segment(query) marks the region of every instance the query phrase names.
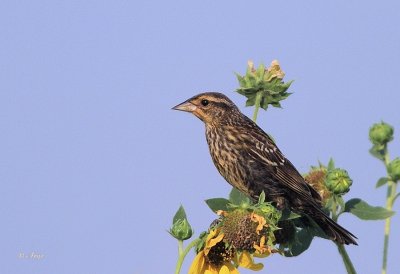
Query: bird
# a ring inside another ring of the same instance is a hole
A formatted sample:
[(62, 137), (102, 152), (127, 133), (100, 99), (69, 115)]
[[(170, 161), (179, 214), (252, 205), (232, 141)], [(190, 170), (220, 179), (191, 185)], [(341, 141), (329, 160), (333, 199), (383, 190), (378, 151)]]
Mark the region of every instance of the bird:
[(339, 244), (352, 244), (357, 245), (357, 237), (334, 221), (324, 212), (320, 195), (305, 180), (295, 167), (283, 154), (272, 139), (254, 122), (241, 112), (237, 106), (224, 94), (216, 92), (205, 92), (194, 96), (172, 108), (172, 109), (191, 113), (205, 123), (205, 134), (212, 160), (218, 171), (229, 184), (254, 200), (258, 200), (259, 195), (264, 191), (266, 201), (273, 203), (279, 209), (288, 209), (302, 216), (306, 216), (311, 219), (323, 230), (327, 237)]

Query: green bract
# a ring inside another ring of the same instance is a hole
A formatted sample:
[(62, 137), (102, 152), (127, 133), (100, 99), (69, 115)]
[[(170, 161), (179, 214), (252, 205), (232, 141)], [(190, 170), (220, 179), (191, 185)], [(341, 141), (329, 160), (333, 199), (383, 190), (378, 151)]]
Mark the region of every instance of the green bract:
[(339, 195), (340, 195), (347, 193), (350, 189), (351, 184), (352, 186), (352, 181), (348, 174), (346, 170), (335, 168), (335, 169), (329, 172), (327, 176), (326, 185), (329, 190), (333, 193)]
[(287, 91), (293, 81), (283, 82), (284, 73), (280, 67), (278, 61), (274, 60), (269, 68), (267, 68), (262, 64), (256, 69), (254, 68), (254, 64), (249, 61), (247, 70), (244, 76), (237, 74), (236, 73), (240, 86), (236, 91), (241, 94), (247, 97), (246, 106), (251, 106), (258, 105), (266, 110), (270, 104), (275, 107), (281, 107), (280, 102), (285, 99), (290, 95)]
[(397, 158), (395, 159), (389, 163), (388, 168), (388, 172), (392, 180), (396, 182), (396, 181), (400, 180), (400, 158)]
[(193, 234), (192, 228), (186, 219), (178, 219), (173, 225), (170, 231), (170, 234), (175, 238), (179, 240), (186, 240), (190, 238)]
[(373, 125), (370, 129), (369, 134), (369, 138), (371, 142), (375, 145), (384, 145), (393, 140), (393, 135), (394, 131), (393, 127), (388, 124), (387, 124), (382, 121), (381, 123), (377, 123)]
[(186, 240), (192, 237), (193, 233), (192, 229), (187, 219), (185, 211), (183, 207), (184, 206), (180, 206), (173, 218), (172, 226), (169, 232), (173, 237), (179, 240)]

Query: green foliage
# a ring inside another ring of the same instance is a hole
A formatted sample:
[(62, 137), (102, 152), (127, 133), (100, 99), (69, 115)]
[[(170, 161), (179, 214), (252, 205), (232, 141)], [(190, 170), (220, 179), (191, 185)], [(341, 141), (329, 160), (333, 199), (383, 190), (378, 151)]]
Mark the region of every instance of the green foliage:
[(288, 209), (284, 209), (282, 212), (282, 215), (280, 221), (283, 221), (296, 219), (301, 217), (302, 216), (293, 212)]
[(381, 177), (377, 182), (375, 187), (378, 188), (384, 185), (388, 182), (388, 178), (386, 177)]
[(213, 212), (216, 212), (220, 210), (227, 211), (228, 209), (228, 207), (231, 202), (228, 200), (224, 198), (211, 198), (213, 199), (209, 199), (205, 200), (206, 203)]
[(231, 204), (243, 207), (246, 207), (250, 205), (250, 199), (244, 194), (235, 188), (232, 188), (232, 189), (229, 195), (229, 200)]
[(240, 86), (236, 91), (247, 98), (246, 106), (253, 106), (260, 107), (266, 110), (270, 104), (275, 107), (281, 107), (280, 101), (286, 99), (291, 93), (287, 92), (293, 81), (285, 82), (283, 80), (284, 74), (277, 61), (273, 61), (270, 67), (267, 68), (262, 64), (255, 70), (253, 63), (249, 62), (246, 74), (243, 76), (236, 74)]
[(192, 229), (187, 219), (185, 211), (183, 207), (184, 206), (180, 206), (173, 218), (173, 223), (171, 228), (169, 232), (173, 237), (181, 241), (186, 240), (192, 237), (193, 233)]
[(187, 218), (185, 211), (182, 205), (181, 205), (175, 214), (173, 218), (173, 223), (175, 223), (179, 220), (182, 220)]
[(386, 145), (373, 145), (369, 151), (371, 155), (382, 161), (384, 161), (384, 159), (386, 152)]
[(382, 121), (380, 122), (382, 123), (377, 123), (372, 126), (369, 131), (369, 138), (373, 145), (371, 149), (369, 151), (373, 156), (382, 161), (385, 161), (385, 156), (387, 153), (387, 145), (391, 140), (392, 142), (393, 138), (394, 130), (392, 126)]
[(328, 172), (329, 172), (335, 169), (335, 164), (333, 158), (329, 158), (331, 159), (329, 160), (327, 168)]
[(322, 232), (320, 228), (316, 226), (305, 225), (299, 220), (295, 222), (296, 224), (296, 230), (292, 239), (287, 243), (280, 245), (280, 249), (283, 250), (283, 254), (287, 257), (291, 257), (298, 256), (308, 249), (310, 247), (311, 243), (315, 236), (326, 238), (326, 235)]
[(391, 179), (395, 182), (399, 180), (400, 180), (400, 158), (396, 158), (388, 164), (387, 170), (389, 175)]
[(370, 129), (369, 134), (369, 138), (371, 142), (372, 142), (374, 146), (382, 146), (393, 140), (393, 135), (394, 131), (393, 127), (386, 123), (382, 121), (381, 123), (377, 123), (373, 125)]
[(350, 186), (352, 185), (352, 181), (348, 174), (346, 170), (337, 168), (329, 170), (329, 167), (328, 170), (328, 174), (326, 180), (326, 185), (327, 187), (333, 194), (342, 195), (346, 193), (350, 190)]
[[(386, 169), (387, 173), (385, 177), (381, 177), (376, 184), (377, 188), (386, 184), (387, 188), (386, 204), (385, 213), (381, 207), (377, 210), (381, 217), (386, 217), (385, 224), (384, 249), (382, 263), (382, 273), (386, 273), (387, 271), (388, 248), (390, 231), (391, 217), (394, 213), (392, 209), (395, 202), (400, 193), (396, 193), (397, 181), (400, 180), (400, 161), (399, 157), (390, 162), (390, 159), (388, 149), (388, 143), (393, 140), (394, 130), (392, 126), (382, 121), (381, 123), (375, 123), (370, 129), (369, 134), (369, 138), (373, 145), (370, 151), (372, 155), (382, 161)], [(365, 217), (363, 211), (360, 212), (361, 216)], [(366, 217), (371, 218), (371, 214)], [(372, 217), (376, 217), (373, 213)]]
[(359, 218), (363, 220), (380, 220), (388, 218), (394, 215), (395, 213), (394, 211), (388, 210), (382, 207), (377, 206), (375, 207), (370, 205), (361, 199), (356, 198), (350, 200), (346, 202), (344, 211), (347, 212), (351, 213)]

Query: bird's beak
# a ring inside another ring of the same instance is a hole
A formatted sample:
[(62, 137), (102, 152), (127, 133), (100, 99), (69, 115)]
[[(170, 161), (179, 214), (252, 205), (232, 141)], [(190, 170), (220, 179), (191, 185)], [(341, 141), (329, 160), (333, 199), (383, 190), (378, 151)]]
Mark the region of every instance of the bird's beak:
[(172, 108), (174, 110), (178, 110), (188, 112), (193, 112), (197, 109), (196, 105), (193, 104), (188, 101), (186, 101)]

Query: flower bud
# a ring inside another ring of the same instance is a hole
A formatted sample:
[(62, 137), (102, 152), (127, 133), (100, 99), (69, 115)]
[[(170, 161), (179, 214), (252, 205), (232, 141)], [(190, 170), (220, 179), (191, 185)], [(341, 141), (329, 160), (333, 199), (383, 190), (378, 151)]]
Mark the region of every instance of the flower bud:
[(392, 180), (396, 182), (396, 181), (400, 180), (400, 158), (397, 158), (395, 159), (389, 163), (388, 168), (388, 172)]
[(352, 181), (347, 172), (347, 171), (342, 169), (336, 168), (328, 173), (326, 183), (327, 188), (333, 193), (339, 195), (340, 195), (347, 193), (350, 189), (351, 184), (352, 186)]
[(278, 61), (279, 60), (273, 60), (270, 66), (267, 70), (269, 73), (270, 74), (266, 75), (266, 79), (264, 79), (268, 81), (275, 77), (280, 78), (278, 79), (283, 79), (285, 75), (285, 74), (282, 70)]
[(187, 219), (178, 219), (172, 226), (172, 227), (169, 232), (175, 238), (179, 240), (186, 240), (192, 237), (193, 233), (192, 229)]
[(393, 135), (394, 131), (392, 126), (383, 122), (379, 123), (377, 123), (373, 125), (370, 129), (369, 134), (369, 138), (371, 142), (375, 145), (384, 145), (393, 140)]

